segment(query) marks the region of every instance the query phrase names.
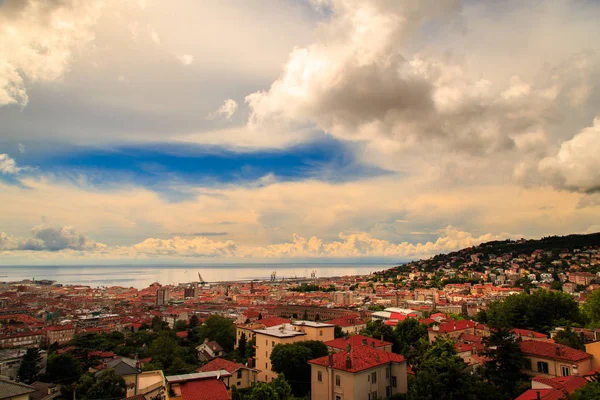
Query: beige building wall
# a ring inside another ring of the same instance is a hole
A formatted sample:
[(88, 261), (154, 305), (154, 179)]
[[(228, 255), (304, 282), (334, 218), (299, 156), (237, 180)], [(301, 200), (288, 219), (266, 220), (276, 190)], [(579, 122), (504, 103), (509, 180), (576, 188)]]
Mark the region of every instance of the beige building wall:
[(240, 368), (233, 372), (231, 378), (230, 376), (230, 381), (231, 385), (235, 385), (239, 389), (248, 388), (252, 386), (252, 384), (256, 382), (257, 371), (245, 368)]
[(597, 342), (593, 342), (585, 344), (585, 352), (593, 355), (592, 360), (592, 369), (595, 369), (600, 367), (600, 341), (595, 341)]
[[(407, 371), (406, 362), (398, 363), (386, 364), (355, 373), (346, 372), (318, 365), (311, 365), (311, 400), (364, 400), (369, 399), (369, 393), (377, 393), (377, 398), (386, 398), (395, 394), (407, 392)], [(373, 374), (376, 374), (376, 382), (373, 384)], [(396, 386), (392, 385), (395, 377)], [(319, 371), (321, 374), (321, 379), (319, 382)], [(339, 385), (337, 385), (338, 379), (339, 375)]]
[(270, 357), (274, 347), (279, 344), (286, 344), (304, 340), (308, 340), (306, 335), (300, 335), (289, 337), (280, 337), (272, 336), (260, 333), (257, 332), (255, 337), (256, 341), (255, 350), (256, 348), (255, 357), (256, 363), (255, 368), (260, 371), (257, 375), (257, 380), (261, 382), (272, 382), (278, 375), (271, 370), (272, 367)]
[(295, 330), (304, 332), (306, 335), (303, 340), (310, 340), (327, 341), (335, 339), (334, 335), (334, 331), (335, 327), (334, 326), (328, 327), (320, 327), (300, 326), (294, 325)]
[[(592, 370), (592, 359), (588, 359), (577, 362), (573, 362), (529, 356), (525, 355), (525, 357), (531, 362), (531, 369), (527, 369), (522, 372), (532, 376), (557, 377), (565, 376), (562, 371), (562, 367), (568, 368), (568, 375), (575, 375), (574, 366), (577, 366), (577, 374), (582, 375)], [(544, 362), (548, 364), (548, 374), (538, 371), (538, 362)]]

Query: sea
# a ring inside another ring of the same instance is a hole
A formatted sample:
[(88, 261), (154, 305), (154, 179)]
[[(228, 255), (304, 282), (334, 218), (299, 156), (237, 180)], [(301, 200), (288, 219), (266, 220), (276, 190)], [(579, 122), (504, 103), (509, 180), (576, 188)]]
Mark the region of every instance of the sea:
[(352, 275), (364, 275), (391, 268), (398, 264), (291, 264), (287, 263), (275, 264), (241, 264), (189, 265), (90, 265), (85, 266), (67, 265), (45, 266), (0, 266), (0, 282), (13, 282), (27, 279), (44, 280), (52, 280), (59, 284), (68, 285), (84, 285), (92, 287), (106, 287), (113, 286), (134, 287), (140, 289), (146, 287), (155, 282), (163, 284), (175, 284), (198, 281), (200, 275), (205, 282), (237, 281), (250, 280), (269, 280), (273, 272), (277, 280), (295, 278), (310, 278), (314, 271), (316, 278)]

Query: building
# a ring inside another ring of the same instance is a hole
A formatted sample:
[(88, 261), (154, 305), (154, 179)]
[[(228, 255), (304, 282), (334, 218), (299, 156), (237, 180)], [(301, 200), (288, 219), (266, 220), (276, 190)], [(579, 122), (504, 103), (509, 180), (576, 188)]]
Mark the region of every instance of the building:
[(124, 357), (114, 359), (102, 364), (99, 371), (95, 372), (95, 376), (97, 377), (102, 374), (105, 370), (112, 369), (115, 371), (116, 375), (121, 376), (124, 380), (127, 386), (127, 397), (135, 395), (138, 380), (138, 376), (141, 372), (137, 361), (133, 359)]
[(4, 334), (0, 334), (0, 348), (32, 347), (39, 347), (46, 337), (45, 332), (41, 330), (31, 331), (13, 332)]
[(167, 305), (170, 298), (170, 293), (168, 288), (164, 287), (159, 287), (156, 291), (156, 305)]
[(588, 382), (585, 378), (578, 376), (567, 376), (569, 377), (548, 378), (538, 377), (534, 377), (531, 382), (532, 388), (528, 390), (515, 399), (517, 400), (556, 400), (565, 399), (576, 390), (586, 385)]
[(165, 378), (168, 384), (171, 394), (167, 397), (171, 400), (231, 400), (228, 391), (231, 374), (224, 370), (169, 376)]
[(308, 321), (295, 321), (290, 324), (284, 324), (265, 329), (258, 330), (254, 330), (256, 347), (255, 358), (256, 362), (255, 366), (259, 371), (257, 378), (258, 381), (267, 382), (273, 381), (278, 375), (271, 370), (271, 363), (270, 356), (274, 347), (279, 344), (286, 344), (306, 340), (317, 340), (325, 342), (334, 339), (334, 325), (324, 323)]
[(315, 400), (355, 400), (388, 398), (396, 394), (407, 392), (407, 364), (403, 356), (374, 348), (368, 345), (362, 345), (355, 347), (349, 346), (346, 350), (308, 361), (311, 366), (311, 398)]
[(147, 371), (136, 375), (136, 391), (135, 395), (143, 395), (144, 397), (149, 399), (154, 398), (161, 398), (160, 395), (165, 393), (166, 387), (166, 381), (162, 371), (160, 370), (156, 370), (152, 371)]
[(189, 299), (194, 299), (198, 297), (199, 290), (198, 285), (199, 284), (195, 282), (190, 285), (189, 285), (184, 288), (184, 298)]
[(289, 323), (287, 324), (291, 323), (291, 320), (285, 318), (277, 317), (270, 317), (268, 318), (264, 318), (260, 320), (246, 324), (241, 324), (236, 326), (236, 347), (240, 346), (239, 345), (239, 341), (243, 334), (245, 335), (247, 342), (254, 338), (254, 330), (266, 329), (271, 327)]
[(545, 334), (531, 330), (515, 328), (510, 331), (515, 335), (518, 340), (527, 341), (525, 340), (530, 340), (547, 341), (549, 337)]
[(215, 341), (208, 341), (208, 339), (205, 339), (204, 343), (195, 348), (198, 352), (198, 359), (201, 361), (209, 361), (217, 357), (220, 357), (224, 355), (224, 349)]
[(70, 341), (75, 335), (75, 325), (63, 325), (53, 326), (46, 328), (46, 340), (48, 344), (58, 343), (60, 346)]
[[(23, 357), (26, 353), (26, 349), (7, 349), (3, 350), (0, 350), (0, 377), (5, 377), (16, 381), (18, 371)], [(44, 373), (46, 371), (47, 355), (46, 351), (42, 350), (39, 353), (41, 358), (40, 363), (41, 368), (40, 373)]]
[(356, 314), (352, 314), (343, 316), (327, 321), (327, 323), (335, 325), (340, 327), (345, 334), (357, 334), (366, 328), (366, 321), (360, 318), (360, 315)]
[(582, 375), (592, 370), (592, 354), (566, 346), (548, 342), (532, 340), (529, 340), (520, 342), (521, 349), (523, 354), (529, 361), (529, 366), (523, 372), (529, 375), (547, 377), (560, 377), (574, 375)]
[(20, 383), (13, 382), (2, 378), (0, 378), (0, 400), (30, 400), (30, 394), (37, 391), (34, 387)]
[(367, 336), (359, 335), (351, 335), (325, 342), (325, 344), (330, 352), (337, 352), (344, 351), (349, 345), (353, 348), (364, 345), (367, 345), (377, 349), (389, 352), (393, 351), (392, 350), (392, 343), (372, 338)]
[(478, 334), (477, 323), (473, 321), (465, 320), (461, 320), (457, 321), (453, 320), (447, 320), (445, 321), (434, 325), (428, 328), (428, 335), (430, 343), (432, 343), (440, 336), (448, 337), (454, 339), (456, 339), (466, 333), (476, 335)]
[(214, 371), (225, 370), (231, 374), (230, 380), (232, 386), (236, 386), (238, 389), (249, 388), (257, 381), (257, 375), (259, 371), (255, 369), (239, 363), (237, 363), (220, 358), (216, 358), (214, 359), (198, 369), (197, 372), (210, 372)]

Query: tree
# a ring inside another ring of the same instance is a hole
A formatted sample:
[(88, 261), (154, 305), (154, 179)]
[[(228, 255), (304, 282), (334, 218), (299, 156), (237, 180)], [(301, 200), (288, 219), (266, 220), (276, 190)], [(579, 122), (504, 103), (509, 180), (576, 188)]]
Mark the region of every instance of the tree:
[(273, 386), (267, 383), (261, 382), (257, 382), (252, 388), (250, 395), (250, 400), (279, 400), (277, 393), (273, 387)]
[(382, 320), (373, 320), (368, 322), (367, 323), (366, 327), (361, 333), (364, 335), (372, 337), (376, 339), (384, 340), (393, 343), (393, 349), (397, 349), (397, 338), (392, 327), (384, 324)]
[(186, 321), (182, 320), (178, 320), (175, 322), (174, 329), (177, 333), (178, 332), (186, 331), (188, 328)]
[(573, 332), (570, 326), (567, 326), (565, 330), (558, 331), (554, 339), (556, 343), (580, 350), (585, 351), (585, 347), (583, 341), (577, 333)]
[(294, 380), (291, 383), (292, 390), (295, 396), (301, 397), (306, 395), (310, 387), (310, 380), (311, 368), (308, 362), (309, 360), (327, 355), (327, 347), (323, 342), (317, 341), (301, 341), (296, 343), (286, 344), (280, 344), (276, 345), (271, 354), (272, 371), (284, 374), (284, 376), (293, 376)]
[(51, 382), (63, 384), (71, 384), (78, 381), (82, 374), (82, 370), (80, 362), (72, 355), (68, 353), (60, 354), (53, 353), (47, 358), (46, 379)]
[(151, 326), (153, 331), (155, 332), (159, 332), (166, 329), (167, 331), (169, 328), (168, 323), (163, 321), (157, 316), (156, 316), (152, 319)]
[(583, 322), (583, 317), (574, 298), (566, 293), (542, 290), (538, 290), (531, 294), (524, 293), (510, 296), (504, 300), (490, 303), (486, 312), (489, 326), (493, 328), (524, 328), (547, 333), (555, 326)]
[(305, 321), (309, 319), (308, 317), (308, 313), (306, 309), (305, 308), (303, 315), (302, 320), (306, 320)]
[(188, 364), (180, 357), (175, 357), (169, 368), (165, 370), (165, 375), (177, 375), (190, 373), (194, 371), (195, 367)]
[(593, 400), (600, 399), (600, 382), (596, 381), (589, 383), (581, 388), (577, 389), (568, 399), (575, 400)]
[(160, 362), (165, 368), (169, 368), (174, 359), (178, 352), (179, 348), (176, 339), (172, 337), (170, 332), (164, 331), (154, 340), (150, 346), (149, 352), (152, 357), (152, 362)]
[(320, 321), (320, 317), (319, 313), (316, 313), (315, 318), (316, 319), (313, 321), (318, 322)]
[(247, 341), (245, 333), (242, 333), (238, 341), (238, 351), (240, 355), (240, 356), (245, 357), (246, 353)]
[(124, 398), (126, 394), (126, 384), (123, 378), (117, 375), (113, 369), (107, 369), (98, 377), (85, 396), (88, 400), (115, 399)]
[(190, 329), (194, 329), (197, 325), (198, 327), (199, 321), (198, 316), (194, 314), (194, 315), (191, 316), (189, 323), (189, 327)]
[(428, 338), (428, 331), (426, 326), (414, 318), (408, 318), (398, 324), (394, 330), (394, 333), (396, 337), (396, 348), (394, 352), (407, 356), (409, 349), (413, 344), (418, 342), (422, 338)]
[(17, 374), (20, 381), (28, 384), (36, 381), (41, 368), (40, 364), (41, 360), (40, 350), (36, 348), (28, 348), (22, 360), (19, 368)]
[(233, 321), (225, 317), (217, 315), (211, 315), (205, 322), (202, 328), (204, 337), (212, 341), (216, 341), (226, 352), (230, 352), (233, 350), (235, 343), (235, 339), (236, 329)]
[(345, 335), (341, 327), (336, 325), (334, 328), (334, 338), (340, 338), (345, 336)]
[(255, 350), (256, 342), (254, 337), (248, 341), (246, 348), (246, 352), (245, 354), (246, 358), (254, 358), (255, 356)]
[(292, 389), (289, 383), (285, 379), (284, 374), (279, 374), (275, 380), (271, 382), (271, 385), (275, 391), (279, 400), (287, 400), (293, 397), (292, 394)]
[(503, 329), (492, 330), (491, 335), (483, 340), (486, 349), (483, 354), (490, 360), (485, 363), (483, 370), (484, 377), (497, 388), (499, 392), (504, 393), (511, 398), (517, 397), (520, 393), (521, 382), (525, 380), (525, 376), (520, 371), (527, 366), (527, 361), (521, 351), (520, 346), (515, 336), (511, 333), (509, 329), (501, 328)]
[(595, 290), (587, 296), (585, 301), (582, 306), (583, 312), (587, 318), (590, 325), (590, 327), (596, 327), (600, 325), (600, 289)]
[(262, 320), (263, 318), (262, 313), (259, 312), (259, 314), (257, 320)]

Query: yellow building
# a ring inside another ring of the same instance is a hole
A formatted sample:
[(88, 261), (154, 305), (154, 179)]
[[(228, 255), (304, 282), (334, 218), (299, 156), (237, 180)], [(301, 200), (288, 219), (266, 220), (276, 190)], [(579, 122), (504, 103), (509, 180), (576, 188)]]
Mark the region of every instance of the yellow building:
[(295, 321), (289, 324), (284, 324), (254, 331), (255, 343), (255, 358), (256, 362), (255, 367), (260, 371), (257, 376), (257, 380), (263, 382), (268, 382), (272, 381), (278, 376), (272, 369), (270, 357), (273, 349), (276, 345), (292, 343), (299, 341), (309, 340), (328, 341), (334, 339), (334, 325), (324, 323), (308, 321)]
[(31, 394), (37, 390), (31, 386), (24, 384), (11, 381), (6, 379), (0, 378), (0, 400), (29, 400)]
[(230, 385), (239, 389), (250, 388), (257, 380), (257, 375), (259, 371), (243, 364), (234, 362), (220, 358), (215, 358), (197, 370), (197, 372), (211, 372), (225, 370), (231, 374), (230, 381)]
[(387, 398), (393, 395), (407, 392), (407, 366), (405, 358), (400, 355), (382, 350), (376, 349), (369, 345), (362, 345), (355, 347), (349, 346), (346, 350), (308, 361), (311, 365), (311, 399), (316, 400), (359, 400)]
[(557, 377), (575, 375), (583, 375), (593, 369), (592, 368), (593, 355), (567, 346), (547, 342), (530, 340), (519, 343), (523, 354), (529, 360), (529, 367), (523, 371), (529, 375), (548, 377)]

